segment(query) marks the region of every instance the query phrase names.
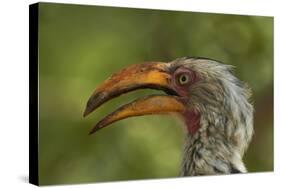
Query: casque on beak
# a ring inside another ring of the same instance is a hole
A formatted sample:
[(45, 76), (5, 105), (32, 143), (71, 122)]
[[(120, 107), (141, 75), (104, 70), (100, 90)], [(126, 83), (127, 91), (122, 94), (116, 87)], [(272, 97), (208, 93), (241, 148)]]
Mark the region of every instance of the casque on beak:
[(159, 114), (172, 112), (183, 113), (187, 107), (183, 103), (182, 98), (178, 96), (175, 91), (171, 88), (171, 81), (172, 77), (169, 70), (169, 63), (159, 62), (151, 62), (148, 63), (132, 65), (111, 76), (111, 77), (102, 83), (94, 92), (88, 101), (84, 113), (84, 117), (95, 110), (107, 101), (120, 95), (137, 89), (149, 88), (154, 89), (162, 90), (171, 95), (153, 95), (138, 99), (117, 109), (117, 110), (108, 115), (96, 124), (90, 133), (90, 134), (119, 120), (134, 116), (139, 116), (153, 114)]

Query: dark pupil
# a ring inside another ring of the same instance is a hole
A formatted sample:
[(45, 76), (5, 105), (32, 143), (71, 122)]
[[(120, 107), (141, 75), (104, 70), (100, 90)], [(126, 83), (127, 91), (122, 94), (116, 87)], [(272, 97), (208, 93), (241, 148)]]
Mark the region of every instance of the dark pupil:
[(182, 82), (185, 82), (186, 80), (186, 76), (182, 76), (181, 79)]

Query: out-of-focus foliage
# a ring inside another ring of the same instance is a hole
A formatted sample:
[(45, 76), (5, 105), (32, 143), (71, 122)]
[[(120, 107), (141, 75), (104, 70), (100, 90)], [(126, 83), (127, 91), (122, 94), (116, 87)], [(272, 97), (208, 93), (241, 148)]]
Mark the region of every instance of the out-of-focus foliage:
[(265, 171), (273, 171), (273, 18), (267, 17), (229, 15), (171, 11), (150, 10), (87, 6), (52, 4), (40, 3), (39, 18), (40, 103), (40, 147), (39, 160), (40, 184), (61, 184), (153, 178), (175, 177), (179, 175), (185, 131), (182, 124), (173, 117), (169, 116), (147, 116), (126, 119), (91, 136), (87, 135), (89, 131), (96, 122), (119, 106), (141, 96), (157, 92), (152, 90), (145, 90), (127, 94), (107, 103), (87, 118), (82, 118), (82, 114), (89, 97), (97, 85), (107, 78), (113, 73), (130, 64), (141, 63), (145, 61), (169, 61), (179, 57), (188, 56), (201, 56), (216, 59), (236, 67), (236, 73), (239, 78), (249, 84), (253, 91), (253, 102), (255, 106), (255, 136), (245, 156), (245, 162), (250, 172)]

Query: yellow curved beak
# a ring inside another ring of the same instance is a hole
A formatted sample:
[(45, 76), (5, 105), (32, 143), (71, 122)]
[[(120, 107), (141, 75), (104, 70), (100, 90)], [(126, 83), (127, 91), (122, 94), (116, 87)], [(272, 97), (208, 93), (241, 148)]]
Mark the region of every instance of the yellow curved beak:
[(98, 87), (94, 92), (88, 101), (86, 108), (83, 115), (86, 116), (92, 112), (107, 101), (120, 95), (137, 89), (149, 88), (162, 90), (169, 94), (175, 94), (173, 95), (158, 95), (150, 96), (135, 100), (131, 103), (122, 106), (115, 111), (108, 115), (100, 121), (95, 126), (90, 133), (90, 134), (119, 120), (134, 116), (138, 116), (156, 114), (160, 114), (172, 112), (184, 112), (186, 108), (182, 101), (180, 97), (176, 96), (175, 91), (170, 87), (171, 77), (169, 70), (169, 63), (159, 62), (152, 62), (150, 63), (138, 64), (130, 66), (113, 75)]

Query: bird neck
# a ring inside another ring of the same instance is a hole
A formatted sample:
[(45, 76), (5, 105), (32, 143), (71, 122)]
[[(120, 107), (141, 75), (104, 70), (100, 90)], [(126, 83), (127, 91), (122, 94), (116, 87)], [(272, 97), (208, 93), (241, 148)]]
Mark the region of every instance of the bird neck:
[[(186, 139), (186, 143), (184, 153), (183, 166), (181, 174), (183, 176), (209, 175), (215, 174), (219, 174), (242, 173), (247, 171), (243, 163), (241, 153), (240, 151), (224, 140), (223, 136), (217, 135), (213, 135), (210, 133), (216, 130), (208, 130), (202, 131), (200, 128), (195, 134), (191, 135), (189, 134)], [(212, 125), (209, 129), (213, 129)]]

